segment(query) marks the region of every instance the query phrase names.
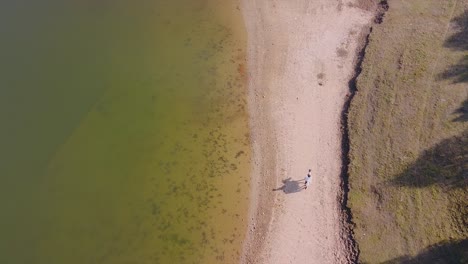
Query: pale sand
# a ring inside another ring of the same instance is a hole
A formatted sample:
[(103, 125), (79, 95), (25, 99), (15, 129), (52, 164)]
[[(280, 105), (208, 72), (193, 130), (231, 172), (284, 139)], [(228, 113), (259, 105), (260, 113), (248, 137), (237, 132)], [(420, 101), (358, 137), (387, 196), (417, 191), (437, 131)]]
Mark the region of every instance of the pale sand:
[[(349, 88), (348, 83), (354, 72), (359, 39), (362, 29), (371, 22), (372, 13), (351, 6), (353, 1), (321, 0), (243, 0), (242, 9), (248, 34), (249, 110), (251, 114), (251, 121), (253, 152), (253, 172), (249, 230), (244, 246), (243, 263), (296, 263), (350, 263), (350, 251), (344, 226), (340, 203), (341, 187), (341, 145), (340, 118)], [(295, 191), (296, 184), (301, 186), (309, 168), (312, 169), (312, 182), (307, 190)], [(290, 177), (294, 181), (281, 190), (272, 191), (283, 186), (282, 180)]]

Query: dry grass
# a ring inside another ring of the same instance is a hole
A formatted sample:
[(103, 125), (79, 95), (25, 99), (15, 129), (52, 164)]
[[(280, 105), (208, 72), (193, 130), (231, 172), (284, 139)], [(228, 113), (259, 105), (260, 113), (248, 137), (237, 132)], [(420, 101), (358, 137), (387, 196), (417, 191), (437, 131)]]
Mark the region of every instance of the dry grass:
[(415, 0), (411, 1), (395, 0), (389, 2), (390, 8), (383, 19), (383, 23), (374, 26), (365, 55), (361, 73), (357, 81), (357, 92), (352, 102), (349, 115), (350, 157), (349, 176), (350, 188), (349, 201), (355, 224), (355, 234), (360, 250), (360, 261), (364, 263), (418, 263), (423, 260), (440, 259), (439, 263), (468, 263), (468, 251), (466, 246), (468, 239), (468, 166), (467, 94), (468, 50), (468, 1)]

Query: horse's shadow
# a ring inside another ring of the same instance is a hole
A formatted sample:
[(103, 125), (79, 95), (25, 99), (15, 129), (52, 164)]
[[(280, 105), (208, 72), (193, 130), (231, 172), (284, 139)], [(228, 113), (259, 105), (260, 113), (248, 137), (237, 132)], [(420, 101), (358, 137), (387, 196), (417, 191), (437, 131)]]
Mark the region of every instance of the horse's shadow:
[(283, 185), (282, 186), (275, 189), (273, 189), (273, 191), (277, 191), (281, 190), (286, 194), (294, 193), (299, 192), (305, 188), (305, 186), (301, 184), (304, 181), (300, 180), (292, 180), (290, 176), (289, 178), (282, 180)]

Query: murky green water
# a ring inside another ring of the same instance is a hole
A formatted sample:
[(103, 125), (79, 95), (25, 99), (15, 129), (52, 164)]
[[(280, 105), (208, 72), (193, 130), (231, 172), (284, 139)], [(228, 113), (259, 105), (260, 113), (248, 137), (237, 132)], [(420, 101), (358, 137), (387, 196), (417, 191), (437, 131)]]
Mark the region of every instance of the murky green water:
[(233, 263), (237, 261), (245, 230), (249, 171), (249, 143), (244, 84), (245, 35), (236, 1), (196, 0), (74, 1), (42, 0), (15, 0), (0, 3), (0, 219), (0, 263), (80, 264), (90, 263)]

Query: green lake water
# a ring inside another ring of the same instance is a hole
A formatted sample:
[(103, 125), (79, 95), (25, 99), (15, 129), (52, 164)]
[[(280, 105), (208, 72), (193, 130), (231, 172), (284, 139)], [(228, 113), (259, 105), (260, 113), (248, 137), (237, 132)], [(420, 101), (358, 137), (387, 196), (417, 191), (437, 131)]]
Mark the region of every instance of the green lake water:
[(14, 0), (0, 3), (0, 246), (0, 263), (18, 264), (155, 263), (237, 263), (245, 232), (249, 188), (250, 148), (246, 107), (245, 67), (245, 34), (237, 1), (195, 0), (137, 0), (131, 1), (111, 0)]

